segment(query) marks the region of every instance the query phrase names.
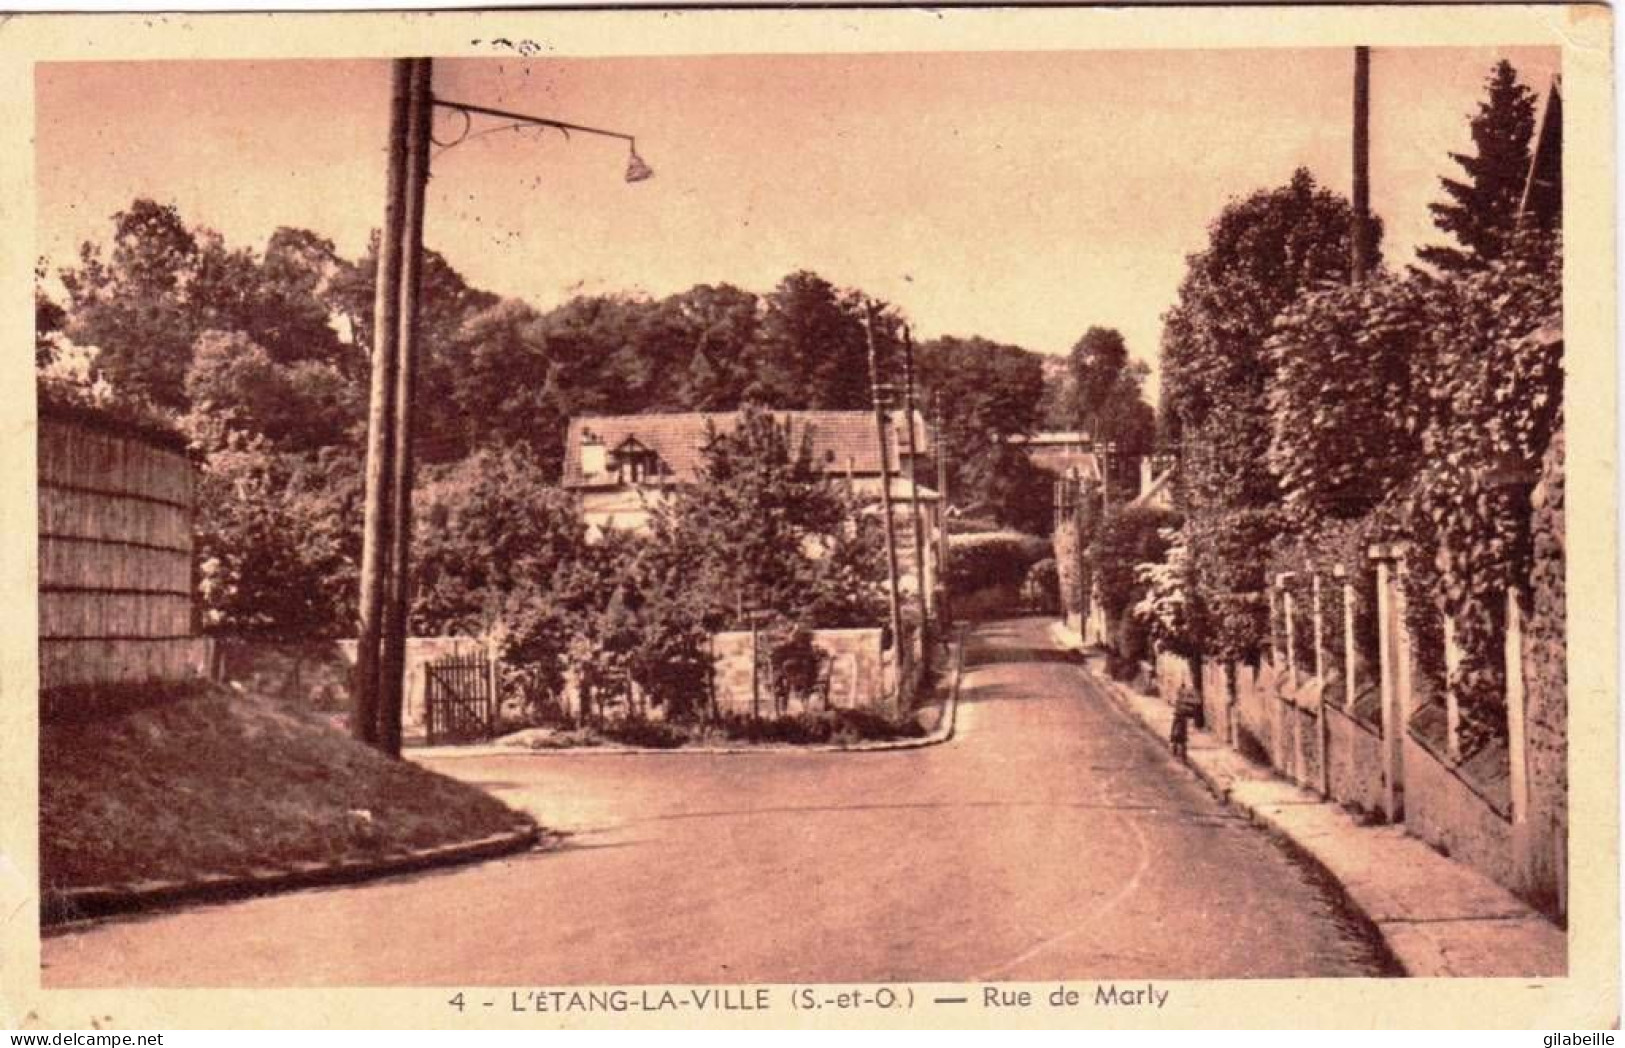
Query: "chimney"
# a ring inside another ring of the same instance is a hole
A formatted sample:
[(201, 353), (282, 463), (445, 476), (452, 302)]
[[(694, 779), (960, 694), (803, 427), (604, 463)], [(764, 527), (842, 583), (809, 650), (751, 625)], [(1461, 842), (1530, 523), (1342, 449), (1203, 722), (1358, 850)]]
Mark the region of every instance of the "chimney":
[(584, 476), (592, 477), (604, 474), (607, 470), (606, 447), (601, 438), (588, 430), (584, 430), (581, 444), (581, 470)]

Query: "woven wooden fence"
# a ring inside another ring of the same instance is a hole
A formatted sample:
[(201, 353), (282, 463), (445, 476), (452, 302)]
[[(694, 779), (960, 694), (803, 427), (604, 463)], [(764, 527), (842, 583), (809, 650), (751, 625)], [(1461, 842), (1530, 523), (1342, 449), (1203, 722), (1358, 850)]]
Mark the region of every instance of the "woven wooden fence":
[(206, 642), (194, 631), (192, 550), (193, 470), (183, 450), (174, 442), (78, 413), (59, 416), (42, 408), (39, 430), (39, 629), (41, 688), (132, 681), (186, 679), (206, 670)]

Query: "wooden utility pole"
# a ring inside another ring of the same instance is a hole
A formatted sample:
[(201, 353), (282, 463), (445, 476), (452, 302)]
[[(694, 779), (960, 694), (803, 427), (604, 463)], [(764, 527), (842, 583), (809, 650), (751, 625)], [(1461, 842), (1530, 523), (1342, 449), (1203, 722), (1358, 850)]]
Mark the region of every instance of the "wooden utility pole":
[(940, 390), (933, 393), (934, 435), (933, 447), (936, 467), (938, 502), (938, 558), (936, 575), (941, 603), (939, 610), (939, 621), (952, 624), (947, 581), (948, 558), (949, 554), (947, 464), (942, 422), (942, 400)]
[(412, 519), (414, 399), (424, 212), (432, 121), (432, 59), (411, 59), (407, 149), (407, 187), (402, 225), (402, 258), (398, 286), (398, 357), (394, 389), (393, 450), (390, 517), (391, 555), (381, 642), (378, 746), (393, 757), (400, 755), (404, 701), (407, 624), (410, 602)]
[(903, 645), (902, 618), (899, 588), (899, 573), (890, 485), (890, 456), (888, 450), (887, 427), (880, 386), (874, 326), (876, 311), (873, 302), (866, 303), (865, 325), (872, 400), (876, 424), (881, 476), (880, 482), (888, 567), (889, 601), (893, 644), (900, 660)]
[(915, 411), (913, 346), (911, 332), (905, 324), (903, 333), (905, 352), (904, 362), (905, 422), (907, 430), (907, 444), (910, 458), (909, 471), (910, 494), (917, 597), (921, 624), (922, 650), (926, 650), (926, 645), (930, 635), (930, 618), (926, 583), (925, 544), (917, 478), (918, 462), (918, 450), (915, 429)]
[(365, 512), (359, 599), (359, 635), (350, 730), (355, 738), (370, 745), (378, 742), (381, 659), (380, 643), (391, 549), (394, 414), (399, 313), (397, 308), (402, 258), (402, 223), (407, 187), (408, 116), (413, 66), (411, 59), (393, 61), (385, 213), (377, 260), (365, 488)]
[(1353, 226), (1351, 238), (1351, 283), (1363, 283), (1370, 265), (1369, 220), (1369, 109), (1370, 47), (1358, 46), (1355, 50), (1353, 101), (1353, 179), (1352, 186)]

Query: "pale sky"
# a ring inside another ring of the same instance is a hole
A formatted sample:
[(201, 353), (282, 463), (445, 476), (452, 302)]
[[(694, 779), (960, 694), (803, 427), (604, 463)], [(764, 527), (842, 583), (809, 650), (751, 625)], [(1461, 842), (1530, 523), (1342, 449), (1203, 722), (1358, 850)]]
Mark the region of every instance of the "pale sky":
[[(920, 336), (977, 335), (1061, 354), (1092, 324), (1120, 328), (1135, 356), (1155, 365), (1162, 314), (1173, 302), (1185, 260), (1227, 199), (1283, 183), (1300, 164), (1339, 193), (1350, 189), (1351, 50), (1294, 50), (920, 54), (440, 61), (435, 67), (438, 96), (628, 131), (657, 176), (637, 185), (624, 184), (625, 145), (608, 139), (492, 134), (435, 157), (425, 238), (475, 285), (547, 309), (578, 291), (669, 293), (700, 283), (728, 282), (763, 293), (792, 269), (807, 268), (900, 305)], [(278, 225), (312, 228), (353, 258), (381, 219), (388, 84), (387, 62), (207, 62), (42, 64), (38, 74), (39, 249), (55, 266), (71, 261), (80, 240), (106, 238), (112, 214), (140, 195), (177, 205), (185, 221), (217, 228), (232, 246), (261, 246)], [(1467, 123), (1495, 59), (1511, 58), (1524, 81), (1543, 93), (1560, 60), (1557, 49), (1376, 49), (1372, 64), (1372, 204), (1387, 226), (1386, 257), (1407, 262), (1418, 245), (1438, 240), (1425, 205), (1438, 198), (1437, 176), (1461, 174), (1445, 154), (1471, 149)], [(447, 114), (436, 125), (440, 139), (455, 137), (462, 120)]]

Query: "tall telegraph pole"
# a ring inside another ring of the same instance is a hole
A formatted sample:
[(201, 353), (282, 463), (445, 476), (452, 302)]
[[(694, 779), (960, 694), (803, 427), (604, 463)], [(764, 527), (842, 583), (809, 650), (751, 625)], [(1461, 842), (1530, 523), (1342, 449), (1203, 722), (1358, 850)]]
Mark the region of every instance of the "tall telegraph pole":
[(400, 756), (405, 673), (405, 653), (410, 596), (409, 577), (412, 531), (414, 391), (418, 351), (417, 343), (424, 212), (432, 121), (432, 59), (412, 59), (408, 109), (407, 168), (408, 188), (405, 196), (398, 308), (398, 357), (394, 395), (394, 446), (390, 512), (391, 560), (381, 644), (381, 686), (378, 693), (379, 747), (392, 756)]
[(1369, 221), (1369, 154), (1370, 150), (1369, 123), (1370, 47), (1356, 46), (1355, 53), (1353, 99), (1353, 176), (1352, 185), (1353, 227), (1351, 239), (1351, 283), (1363, 283), (1370, 265)]
[(943, 436), (942, 398), (940, 390), (933, 392), (934, 437), (933, 445), (936, 468), (938, 503), (938, 531), (937, 535), (938, 549), (936, 578), (941, 604), (938, 610), (939, 621), (951, 624), (951, 613), (947, 581), (949, 546), (948, 517), (948, 489), (946, 451)]
[(918, 450), (915, 429), (915, 384), (912, 335), (906, 324), (904, 330), (904, 360), (905, 424), (907, 428), (907, 445), (910, 458), (909, 477), (916, 587), (922, 634), (922, 652), (930, 634), (929, 625), (930, 621), (926, 574), (925, 545), (917, 477), (918, 467)]
[(414, 62), (409, 59), (393, 60), (385, 216), (378, 251), (373, 329), (365, 492), (365, 512), (359, 602), (359, 634), (351, 731), (358, 741), (377, 744), (382, 677), (380, 648), (391, 546), (394, 416), (398, 358), (398, 296), (402, 259), (402, 221), (407, 193), (408, 123)]
[(890, 461), (885, 414), (882, 404), (874, 329), (876, 309), (870, 301), (866, 306), (865, 325), (872, 400), (876, 424), (881, 476), (881, 494), (888, 566), (889, 600), (893, 642), (900, 658), (903, 644), (902, 621), (895, 530), (890, 487)]

